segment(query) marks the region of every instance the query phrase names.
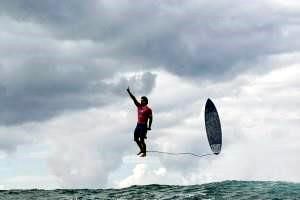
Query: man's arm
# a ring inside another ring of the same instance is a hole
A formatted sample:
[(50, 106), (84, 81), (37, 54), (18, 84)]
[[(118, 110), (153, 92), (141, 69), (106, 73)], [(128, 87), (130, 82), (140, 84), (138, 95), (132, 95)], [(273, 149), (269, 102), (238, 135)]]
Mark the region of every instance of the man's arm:
[(150, 130), (151, 130), (151, 128), (153, 118), (151, 114), (149, 117), (149, 125), (147, 129)]
[(149, 125), (147, 129), (150, 130), (151, 130), (152, 120), (153, 119), (152, 114), (149, 118)]
[(129, 86), (127, 89), (127, 91), (128, 93), (131, 98), (134, 102), (136, 106), (139, 106), (141, 104), (136, 100), (135, 96), (131, 93)]

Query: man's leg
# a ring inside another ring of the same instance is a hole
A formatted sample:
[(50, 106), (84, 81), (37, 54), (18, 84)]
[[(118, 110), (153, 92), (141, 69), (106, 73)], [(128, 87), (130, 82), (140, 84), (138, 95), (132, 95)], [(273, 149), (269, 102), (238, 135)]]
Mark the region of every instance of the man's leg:
[(140, 150), (140, 152), (136, 155), (140, 155), (143, 151), (143, 148), (140, 142), (140, 128), (139, 130), (138, 125), (135, 129), (134, 134), (134, 140), (137, 144)]
[(143, 155), (142, 153), (141, 157), (145, 157), (146, 155), (146, 147), (145, 140), (147, 131), (147, 127), (146, 123), (143, 127), (143, 129), (141, 133), (140, 141), (142, 148)]
[(142, 157), (145, 157), (146, 155), (146, 145), (144, 139), (145, 138), (141, 138), (140, 143), (142, 148), (140, 149), (142, 149), (142, 153), (144, 153), (140, 156)]
[(140, 139), (136, 139), (135, 141), (137, 144), (140, 150), (140, 152), (136, 155), (141, 155), (139, 154), (143, 153), (143, 147), (140, 141), (138, 140)]

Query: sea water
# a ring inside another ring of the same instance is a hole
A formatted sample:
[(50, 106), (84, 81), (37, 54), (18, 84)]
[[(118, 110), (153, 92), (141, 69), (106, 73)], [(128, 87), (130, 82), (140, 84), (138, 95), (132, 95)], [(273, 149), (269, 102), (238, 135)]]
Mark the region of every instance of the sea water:
[(117, 189), (70, 189), (66, 190), (62, 189), (54, 190), (0, 190), (0, 199), (10, 200), (38, 199), (42, 200), (55, 199), (59, 200), (82, 199), (88, 200), (89, 199), (128, 199), (132, 200), (149, 199), (153, 200), (156, 199), (162, 200), (181, 199), (195, 199), (217, 200), (228, 199), (228, 200), (235, 199), (240, 199), (244, 200), (249, 199), (267, 199), (277, 200), (281, 199), (288, 200), (292, 200), (300, 199), (300, 183), (272, 182), (242, 181), (223, 181), (225, 182), (220, 182), (197, 185), (184, 186), (170, 185), (156, 185), (158, 184), (139, 186), (132, 186), (127, 188)]

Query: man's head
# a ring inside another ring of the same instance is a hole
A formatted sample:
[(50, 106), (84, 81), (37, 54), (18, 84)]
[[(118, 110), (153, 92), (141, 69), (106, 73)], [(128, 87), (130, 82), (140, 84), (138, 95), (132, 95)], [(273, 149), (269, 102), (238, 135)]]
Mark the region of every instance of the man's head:
[(142, 96), (141, 99), (141, 105), (144, 106), (148, 104), (148, 98), (146, 96)]

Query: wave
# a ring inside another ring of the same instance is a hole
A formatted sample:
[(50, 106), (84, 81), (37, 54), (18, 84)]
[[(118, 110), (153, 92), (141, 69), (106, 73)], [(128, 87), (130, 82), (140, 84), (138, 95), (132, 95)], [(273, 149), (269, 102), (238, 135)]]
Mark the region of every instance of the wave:
[(164, 200), (179, 199), (204, 199), (208, 200), (223, 199), (282, 199), (300, 199), (300, 183), (277, 182), (261, 181), (225, 181), (221, 182), (217, 182), (199, 185), (180, 186), (178, 185), (160, 185), (156, 184), (148, 185), (135, 185), (127, 188), (117, 189), (68, 189), (46, 190), (40, 190), (36, 189), (32, 190), (0, 190), (0, 199), (44, 199), (60, 199), (64, 200), (77, 199), (128, 199), (132, 200), (149, 199), (153, 200), (156, 199)]

